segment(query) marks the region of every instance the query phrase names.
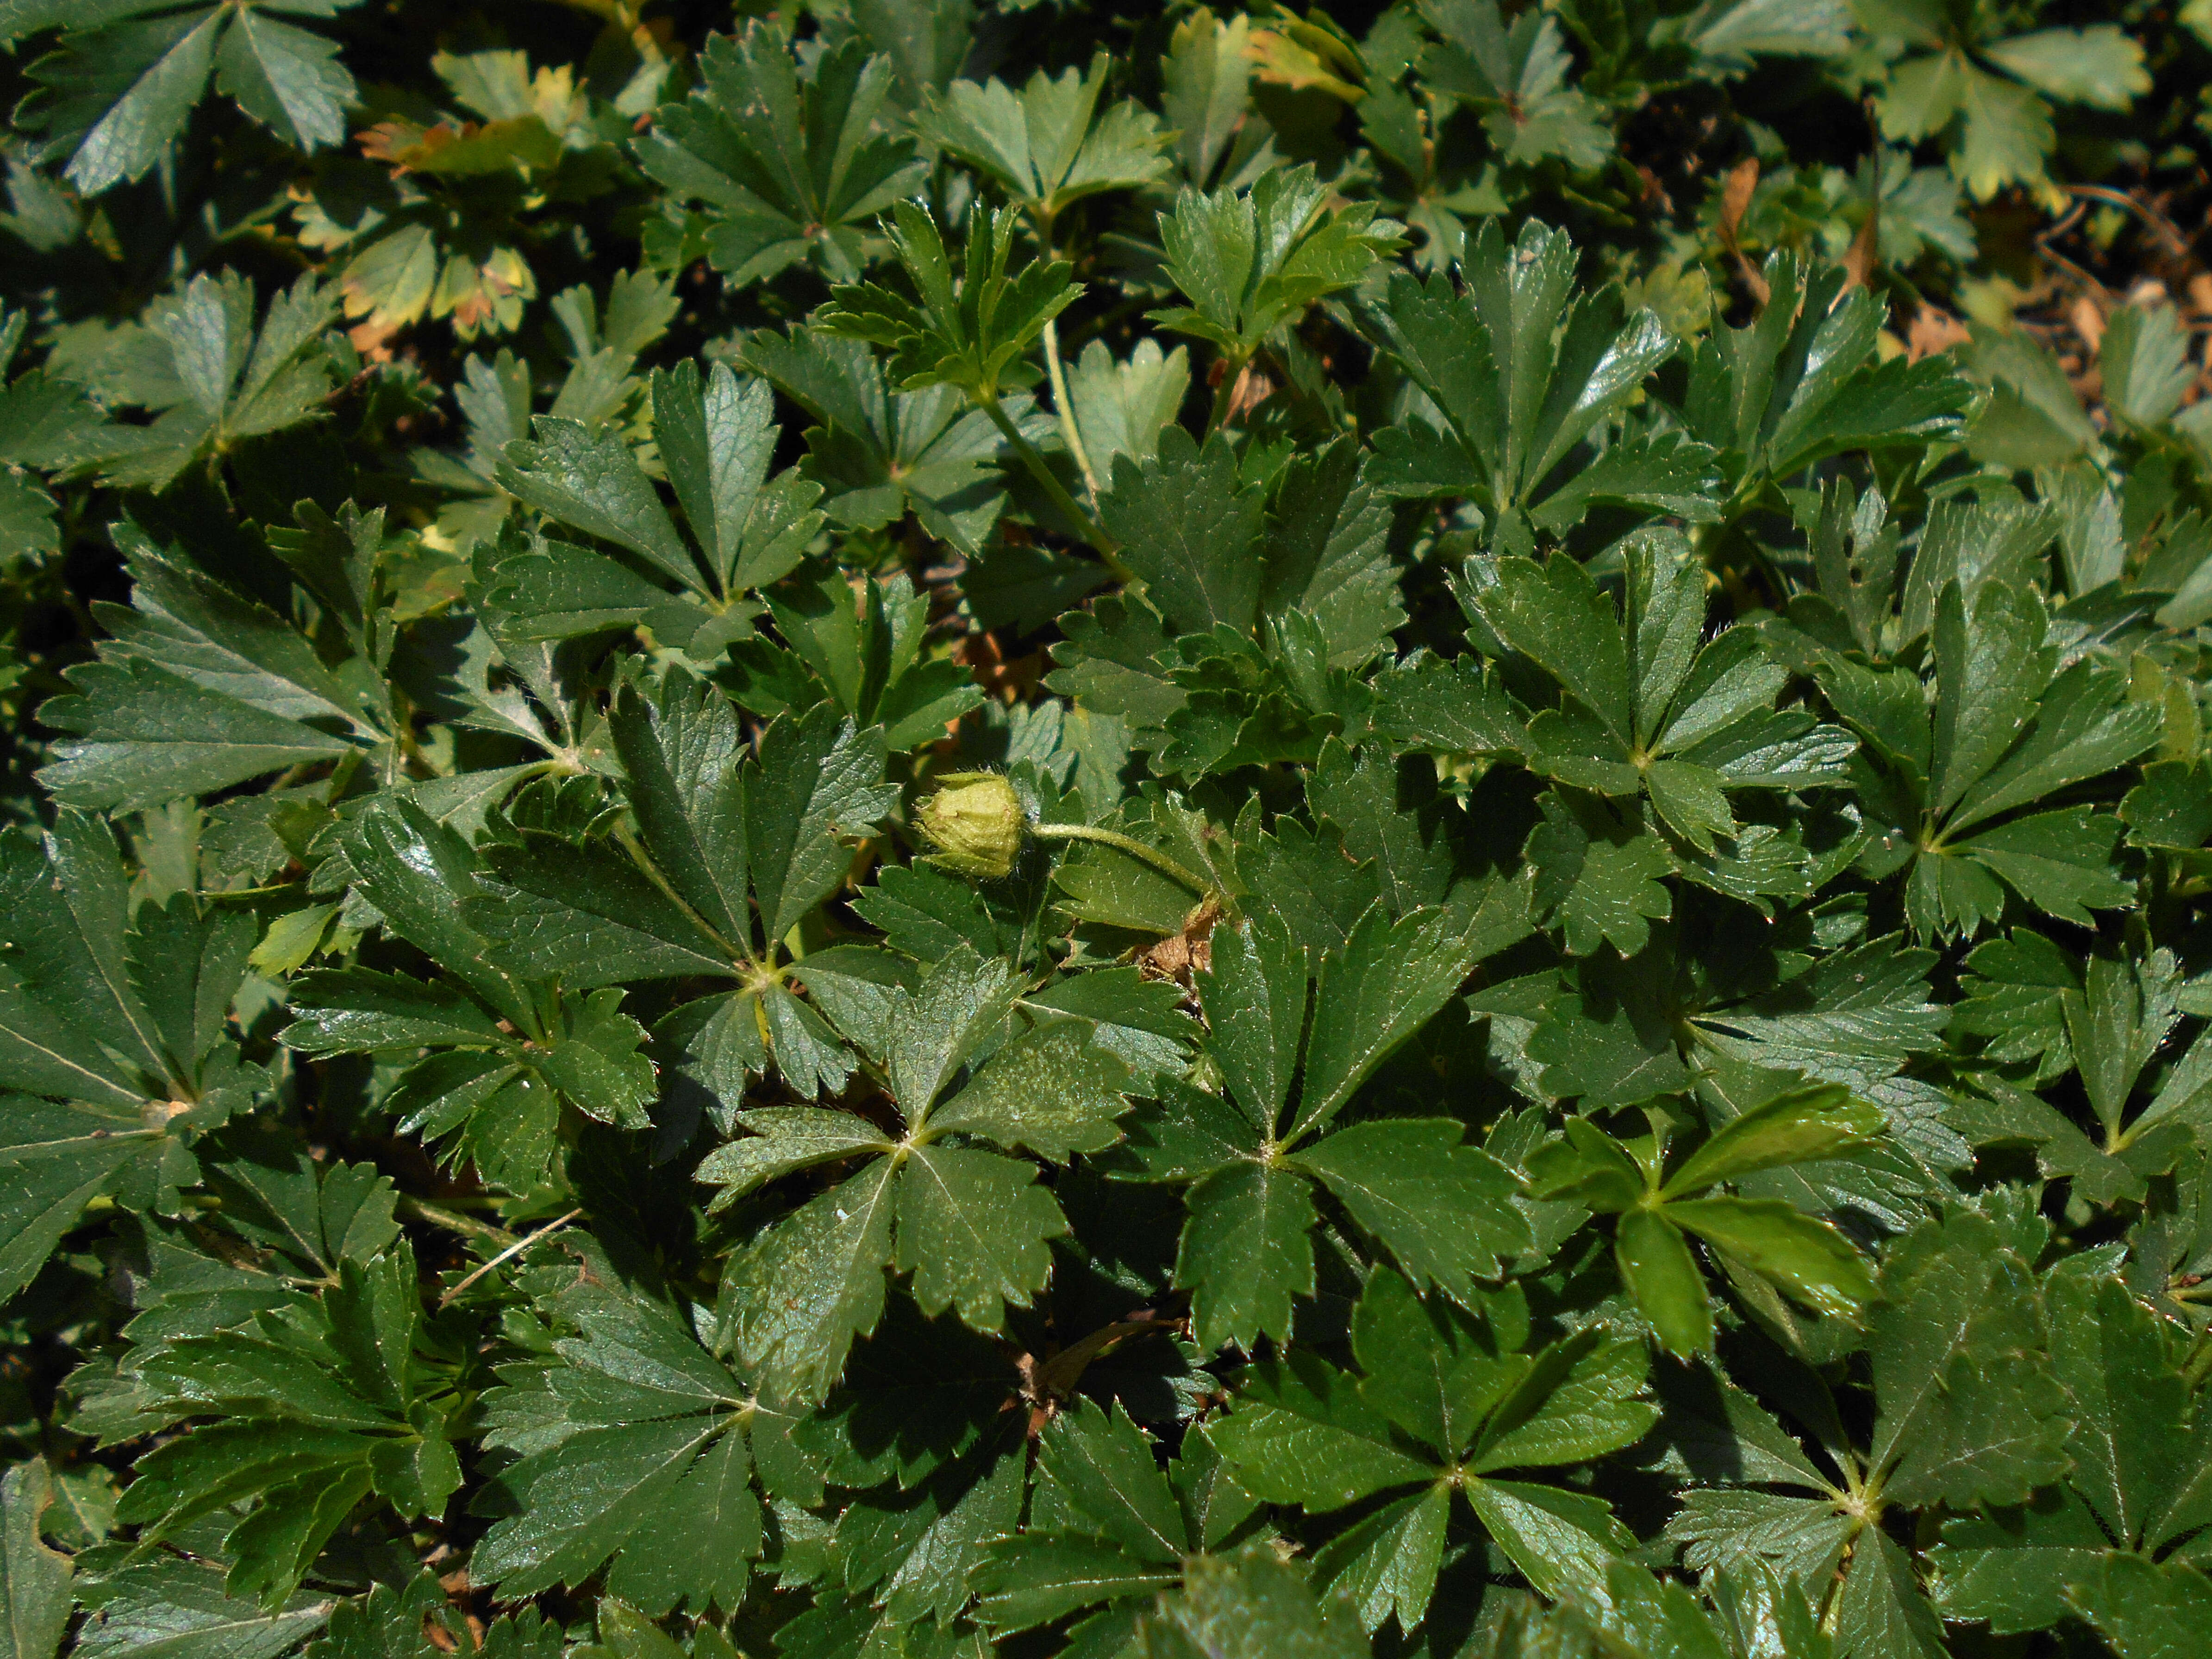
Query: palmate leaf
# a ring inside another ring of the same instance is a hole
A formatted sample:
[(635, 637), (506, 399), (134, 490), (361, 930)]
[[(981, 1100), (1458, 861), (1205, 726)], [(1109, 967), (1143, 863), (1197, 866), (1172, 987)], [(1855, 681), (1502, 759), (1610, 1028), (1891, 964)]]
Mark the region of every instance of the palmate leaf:
[(180, 292), (154, 301), (145, 313), (133, 371), (121, 386), (95, 386), (116, 403), (143, 405), (155, 416), (145, 427), (110, 426), (100, 459), (104, 479), (125, 486), (166, 489), (189, 465), (222, 453), (240, 441), (267, 436), (319, 418), (335, 380), (323, 332), (337, 312), (338, 293), (308, 274), (269, 301), (257, 327), (254, 285), (235, 270), (197, 276)]
[(1788, 678), (1747, 631), (1706, 635), (1703, 567), (1678, 535), (1652, 531), (1632, 537), (1625, 548), (1626, 600), (1620, 617), (1577, 562), (1560, 555), (1540, 567), (1524, 558), (1500, 559), (1471, 602), (1501, 641), (1544, 668), (1571, 700), (1528, 721), (1522, 746), (1533, 769), (1611, 797), (1644, 793), (1668, 830), (1702, 853), (1736, 833), (1726, 792), (1747, 787), (1804, 789), (1843, 782), (1852, 744), (1848, 733), (1774, 704)]
[(1555, 156), (1580, 171), (1601, 166), (1613, 148), (1613, 135), (1598, 118), (1599, 107), (1589, 96), (1565, 85), (1571, 62), (1556, 19), (1539, 12), (1527, 11), (1507, 24), (1493, 0), (1422, 0), (1421, 12), (1442, 39), (1425, 50), (1420, 65), (1430, 84), (1483, 112), (1483, 123), (1494, 150), (1508, 163), (1528, 165)]
[[(1986, 1025), (1997, 1008), (2014, 1009), (2046, 1023), (2043, 1030), (2014, 1030), (2011, 1043), (1991, 1046), (2047, 1062), (2038, 1070), (2058, 1076), (2076, 1069), (2094, 1122), (2086, 1126), (2041, 1100), (2002, 1085), (1969, 1118), (1977, 1144), (2019, 1144), (2035, 1147), (2039, 1169), (2049, 1178), (2066, 1178), (2082, 1201), (2102, 1205), (2143, 1200), (2150, 1181), (2171, 1170), (2196, 1141), (2203, 1120), (2212, 1050), (2200, 1057), (2194, 1043), (2158, 1074), (2147, 1071), (2180, 1021), (2179, 969), (2170, 952), (2160, 950), (2138, 959), (2101, 950), (2080, 968), (2043, 961), (2044, 941), (2021, 929), (1991, 965), (2008, 965), (2024, 980), (1990, 998), (1972, 1024)], [(2133, 1110), (2139, 1083), (2155, 1082), (2148, 1103)]]
[[(1027, 1307), (1052, 1271), (1048, 1242), (1068, 1231), (1065, 1215), (1032, 1165), (1000, 1152), (943, 1141), (948, 1133), (1008, 1148), (1103, 1150), (1115, 1137), (1114, 1120), (1127, 1109), (1127, 1067), (1085, 1034), (1056, 1024), (1005, 1042), (1019, 986), (1002, 963), (985, 963), (963, 946), (927, 970), (913, 990), (893, 987), (883, 1026), (887, 1079), (906, 1128), (896, 1142), (858, 1116), (844, 1113), (754, 1111), (738, 1116), (757, 1139), (729, 1141), (698, 1165), (696, 1179), (725, 1186), (724, 1205), (776, 1176), (819, 1164), (861, 1158), (861, 1167), (767, 1230), (732, 1262), (729, 1281), (740, 1353), (780, 1396), (819, 1401), (839, 1377), (851, 1342), (872, 1330), (884, 1311), (887, 1269), (910, 1275), (915, 1303), (932, 1317), (951, 1307), (968, 1327), (993, 1334), (1004, 1328), (1008, 1307)], [(966, 1085), (938, 1103), (965, 1070)]]
[(945, 656), (923, 657), (931, 604), (902, 572), (886, 581), (871, 577), (858, 594), (841, 573), (831, 572), (817, 582), (791, 581), (766, 601), (785, 648), (757, 637), (732, 647), (734, 672), (727, 678), (740, 705), (763, 716), (804, 709), (824, 699), (864, 727), (882, 727), (887, 748), (907, 751), (939, 738), (952, 722), (981, 702), (983, 695), (963, 665)]
[[(1528, 1354), (1526, 1305), (1503, 1297), (1474, 1316), (1442, 1304), (1425, 1308), (1401, 1279), (1378, 1272), (1359, 1301), (1353, 1343), (1365, 1376), (1358, 1379), (1307, 1353), (1255, 1367), (1245, 1380), (1237, 1407), (1212, 1435), (1237, 1480), (1259, 1497), (1324, 1512), (1395, 1488), (1436, 1483), (1448, 1467), (1480, 1524), (1533, 1585), (1554, 1596), (1581, 1571), (1600, 1571), (1627, 1536), (1601, 1501), (1531, 1482), (1496, 1478), (1499, 1471), (1540, 1468), (1597, 1455), (1640, 1437), (1658, 1413), (1638, 1396), (1647, 1361), (1642, 1346), (1583, 1333)], [(1345, 1534), (1320, 1569), (1357, 1591), (1370, 1628), (1393, 1614), (1409, 1633), (1422, 1622), (1435, 1584), (1438, 1551), (1413, 1545), (1413, 1537), (1443, 1522), (1441, 1514), (1424, 1522), (1404, 1516)], [(1389, 1593), (1376, 1593), (1390, 1571), (1402, 1576)]]
[[(1442, 1006), (1478, 959), (1518, 937), (1521, 927), (1444, 910), (1416, 911), (1393, 924), (1380, 904), (1369, 909), (1341, 950), (1322, 957), (1316, 974), (1284, 924), (1270, 917), (1217, 930), (1212, 973), (1201, 982), (1205, 1008), (1229, 1091), (1225, 1097), (1172, 1082), (1155, 1107), (1133, 1120), (1128, 1159), (1152, 1179), (1191, 1182), (1175, 1282), (1193, 1291), (1194, 1336), (1208, 1351), (1231, 1341), (1249, 1351), (1263, 1334), (1282, 1340), (1290, 1330), (1296, 1299), (1314, 1294), (1313, 1228), (1318, 1182), (1416, 1279), (1462, 1297), (1523, 1243), (1521, 1218), (1504, 1201), (1513, 1189), (1510, 1175), (1486, 1153), (1462, 1144), (1457, 1123), (1431, 1119), (1329, 1127), (1363, 1081)], [(1301, 1057), (1304, 1083), (1294, 1111), (1284, 1097)], [(1304, 1019), (1309, 976), (1316, 978), (1310, 1027)]]
[[(1004, 437), (982, 410), (970, 408), (959, 389), (947, 385), (893, 391), (879, 360), (862, 342), (807, 329), (783, 336), (763, 331), (748, 337), (743, 360), (820, 422), (805, 432), (809, 453), (801, 467), (824, 491), (821, 507), (834, 524), (850, 529), (878, 529), (912, 514), (925, 530), (972, 557), (988, 539), (1006, 503), (999, 466)], [(1049, 428), (1024, 395), (1007, 400), (1006, 413), (1025, 438), (1035, 443)]]
[(1854, 6), (1863, 25), (1894, 54), (1875, 105), (1886, 136), (1910, 142), (1943, 134), (1950, 140), (1952, 169), (1980, 199), (1986, 199), (2008, 183), (2040, 181), (2054, 142), (2051, 101), (2119, 110), (2151, 86), (2140, 45), (2111, 23), (2084, 28), (2050, 28), (2002, 39), (1981, 15), (1957, 30), (1940, 8), (1882, 0)]
[(1862, 1255), (1835, 1227), (1779, 1200), (1698, 1195), (1718, 1183), (1796, 1164), (1814, 1163), (1869, 1145), (1886, 1127), (1881, 1113), (1834, 1085), (1780, 1094), (1728, 1121), (1669, 1174), (1663, 1171), (1664, 1146), (1647, 1138), (1624, 1145), (1584, 1120), (1569, 1120), (1564, 1137), (1545, 1143), (1526, 1160), (1532, 1194), (1542, 1200), (1571, 1201), (1601, 1213), (1616, 1213), (1615, 1261), (1622, 1283), (1668, 1350), (1682, 1357), (1711, 1349), (1716, 1326), (1702, 1273), (1687, 1240), (1702, 1240), (1735, 1275), (1758, 1275), (1820, 1314), (1851, 1319), (1874, 1295), (1875, 1283)]
[(927, 170), (903, 137), (870, 133), (895, 78), (892, 61), (852, 39), (814, 58), (802, 79), (781, 31), (756, 21), (738, 35), (715, 35), (700, 58), (701, 82), (683, 102), (663, 105), (637, 149), (641, 166), (677, 198), (706, 204), (705, 245), (711, 260), (737, 286), (760, 282), (804, 259), (832, 282), (856, 278), (867, 253), (867, 228), (887, 205), (910, 192)]
[(46, 704), (44, 719), (74, 736), (60, 744), (42, 779), (57, 798), (73, 805), (115, 810), (143, 807), (181, 796), (206, 794), (283, 767), (325, 765), (372, 756), (389, 742), (393, 719), (385, 684), (358, 658), (333, 670), (301, 631), (258, 603), (216, 582), (191, 565), (179, 550), (165, 550), (131, 531), (121, 537), (135, 585), (131, 607), (105, 610), (112, 637), (102, 644), (100, 660), (75, 671), (76, 695)]
[[(11, 469), (0, 481), (0, 524), (16, 559), (50, 555), (60, 548), (53, 501), (29, 470), (54, 472), (81, 465), (107, 453), (111, 446), (101, 410), (76, 386), (33, 369), (0, 386), (0, 460)], [(22, 343), (29, 319), (24, 312), (0, 309), (0, 376), (3, 376)]]
[[(520, 1028), (502, 1025), (491, 1012), (453, 985), (350, 969), (301, 973), (290, 982), (291, 1001), (301, 1018), (279, 1035), (288, 1047), (308, 1054), (386, 1052), (424, 1056), (398, 1081), (394, 1099), (409, 1109), (402, 1124), (433, 1140), (445, 1140), (451, 1162), (471, 1161), (483, 1176), (517, 1191), (528, 1191), (545, 1180), (562, 1102), (597, 1121), (636, 1128), (650, 1122), (644, 1108), (658, 1091), (654, 1069), (641, 1052), (647, 1033), (619, 1008), (622, 993), (605, 990), (534, 1008)], [(372, 875), (362, 888), (373, 896), (382, 884)]]
[(1970, 386), (1945, 357), (1879, 361), (1875, 345), (1883, 319), (1880, 305), (1863, 287), (1853, 288), (1840, 265), (1811, 265), (1794, 254), (1777, 252), (1767, 259), (1762, 278), (1769, 295), (1758, 317), (1741, 328), (1721, 324), (1694, 350), (1680, 415), (1690, 435), (1715, 450), (1738, 501), (1747, 500), (1770, 481), (1790, 477), (1814, 461), (1844, 451), (1921, 444), (1954, 435), (1972, 393)]
[(2019, 1503), (2066, 1468), (2067, 1395), (2050, 1369), (2044, 1316), (2024, 1266), (1988, 1218), (1962, 1209), (1924, 1223), (1891, 1249), (1881, 1272), (1883, 1302), (1869, 1317), (1868, 1328), (1879, 1412), (1872, 1455), (1899, 1502)]
[(213, 74), (219, 89), (285, 143), (308, 151), (338, 143), (344, 136), (344, 110), (357, 96), (354, 78), (337, 60), (335, 44), (274, 14), (327, 17), (359, 0), (211, 6), (167, 0), (126, 0), (87, 10), (61, 0), (33, 0), (9, 8), (0, 25), (10, 42), (58, 27), (66, 30), (52, 51), (34, 61), (30, 72), (41, 88), (25, 112), (40, 139), (40, 160), (70, 157), (64, 176), (88, 196), (143, 176), (167, 155)]
[(1799, 964), (1784, 979), (1740, 1000), (1711, 997), (1684, 981), (1694, 970), (1682, 959), (1673, 931), (1655, 929), (1655, 940), (1631, 963), (1617, 963), (1600, 954), (1580, 961), (1546, 998), (1528, 1049), (1546, 1091), (1598, 1105), (1626, 1106), (1687, 1085), (1696, 1068), (1711, 1076), (1729, 1061), (1823, 1079), (1869, 1096), (1905, 1067), (1914, 1054), (1941, 1048), (1944, 1010), (1932, 1000), (1927, 975), (1937, 959), (1934, 951), (1909, 948), (1894, 934)]
[(1126, 100), (1110, 106), (1102, 118), (1094, 114), (1110, 64), (1102, 52), (1082, 74), (1069, 67), (1054, 79), (1039, 70), (1018, 94), (994, 77), (984, 84), (955, 80), (916, 117), (915, 128), (925, 138), (988, 176), (1046, 228), (1072, 203), (1098, 192), (1145, 185), (1165, 175), (1170, 165), (1162, 152), (1171, 137), (1148, 110)]
[(1899, 670), (1873, 671), (1838, 661), (1821, 678), (1831, 703), (1863, 740), (1854, 767), (1861, 796), (1892, 829), (1865, 860), (1887, 872), (1907, 862), (1907, 916), (1924, 938), (1972, 934), (2001, 913), (2007, 887), (2046, 914), (2085, 922), (2091, 909), (2124, 907), (2133, 893), (2107, 866), (2123, 826), (2088, 805), (2032, 811), (2052, 794), (2125, 764), (2154, 744), (2160, 720), (2155, 706), (2128, 700), (2120, 675), (2092, 656), (2057, 673), (2043, 600), (2029, 589), (1991, 575), (1969, 595), (1962, 580), (1946, 581), (1931, 604), (1935, 704), (1929, 711), (1912, 675)]
[(266, 1074), (242, 1060), (225, 1019), (245, 972), (255, 929), (248, 916), (200, 909), (188, 895), (131, 916), (129, 881), (106, 823), (64, 810), (40, 848), (20, 834), (0, 840), (0, 908), (10, 919), (9, 947), (0, 961), (0, 1085), (9, 1090), (0, 1121), (0, 1164), (9, 1170), (7, 1200), (0, 1205), (0, 1285), (9, 1293), (27, 1285), (90, 1203), (105, 1196), (131, 1210), (174, 1209), (177, 1188), (198, 1178), (190, 1146), (266, 1088)]
[[(1401, 367), (1427, 402), (1376, 434), (1376, 483), (1388, 494), (1403, 497), (1465, 496), (1482, 506), (1504, 545), (1526, 544), (1528, 518), (1562, 482), (1553, 471), (1609, 414), (1637, 394), (1647, 374), (1675, 353), (1675, 343), (1649, 311), (1626, 316), (1616, 289), (1575, 300), (1572, 249), (1566, 236), (1531, 222), (1510, 249), (1494, 221), (1485, 224), (1463, 264), (1468, 288), (1461, 294), (1440, 274), (1423, 282), (1402, 271), (1393, 276), (1384, 300), (1363, 313), (1370, 335)], [(1656, 448), (1606, 486), (1604, 500), (1673, 512), (1706, 492), (1686, 486), (1680, 465), (1691, 454)], [(1599, 497), (1586, 492), (1578, 498), (1584, 511)], [(1553, 527), (1568, 527), (1555, 512)]]
[(1079, 696), (1085, 708), (1129, 720), (1138, 744), (1154, 750), (1158, 768), (1194, 778), (1248, 764), (1316, 759), (1326, 736), (1362, 722), (1370, 696), (1354, 672), (1374, 658), (1403, 616), (1389, 545), (1389, 516), (1354, 445), (1343, 441), (1283, 467), (1271, 508), (1264, 491), (1240, 485), (1231, 446), (1218, 434), (1200, 448), (1173, 426), (1162, 432), (1158, 455), (1140, 465), (1119, 457), (1101, 513), (1155, 611), (1106, 604), (1069, 619), (1052, 684)]
[[(1937, 1550), (1942, 1606), (1948, 1617), (1986, 1620), (1993, 1632), (2017, 1632), (2055, 1623), (2072, 1607), (2103, 1605), (2110, 1586), (2126, 1580), (2106, 1564), (2154, 1557), (2204, 1517), (2208, 1480), (2199, 1437), (2192, 1432), (2186, 1392), (2164, 1334), (2153, 1316), (2117, 1281), (2053, 1278), (2045, 1290), (2053, 1304), (2056, 1365), (2077, 1413), (2066, 1446), (2075, 1464), (2064, 1486), (1984, 1521), (1953, 1523)], [(2141, 1571), (2133, 1571), (2153, 1603), (2160, 1598)]]
[(894, 206), (890, 239), (915, 295), (912, 299), (872, 283), (840, 287), (811, 320), (822, 331), (891, 349), (890, 373), (902, 391), (940, 385), (961, 389), (981, 407), (994, 406), (1003, 389), (1034, 385), (1039, 373), (1020, 359), (1047, 324), (1081, 294), (1067, 261), (1042, 257), (1010, 273), (1009, 262), (1018, 219), (1012, 210), (988, 210), (980, 203), (969, 210), (963, 264), (957, 275), (934, 216), (924, 207), (901, 201)]
[(1161, 325), (1209, 341), (1239, 365), (1278, 327), (1302, 315), (1316, 299), (1357, 285), (1376, 261), (1399, 246), (1398, 227), (1389, 220), (1376, 221), (1370, 203), (1328, 208), (1326, 191), (1310, 165), (1265, 173), (1247, 191), (1224, 190), (1206, 196), (1184, 190), (1173, 211), (1158, 216), (1166, 270), (1189, 303), (1150, 313)]
[[(499, 1516), (473, 1557), (486, 1578), (517, 1596), (605, 1574), (609, 1592), (657, 1617), (676, 1607), (736, 1607), (767, 1538), (759, 1488), (772, 1498), (805, 1504), (820, 1500), (820, 1475), (787, 1437), (793, 1419), (702, 1345), (685, 1310), (623, 1278), (594, 1245), (571, 1244), (589, 1275), (543, 1296), (538, 1307), (556, 1338), (540, 1358), (507, 1366), (487, 1402), (487, 1442), (520, 1454), (475, 1501), (478, 1512)], [(556, 1492), (585, 1500), (548, 1502)]]
[(686, 1056), (678, 1064), (711, 1094), (733, 1103), (770, 1061), (805, 1096), (842, 1087), (853, 1069), (849, 1054), (817, 1013), (792, 994), (787, 935), (846, 878), (852, 841), (869, 836), (896, 796), (881, 780), (885, 757), (879, 731), (859, 732), (830, 704), (769, 723), (756, 752), (745, 752), (734, 710), (720, 691), (677, 670), (656, 689), (631, 684), (620, 690), (608, 733), (629, 778), (636, 836), (576, 841), (549, 830), (528, 830), (487, 848), (485, 873), (462, 877), (459, 927), (488, 942), (482, 954), (516, 977), (557, 981), (576, 991), (641, 979), (720, 979), (732, 988), (680, 1006), (662, 1019), (659, 1039)]
[[(648, 568), (652, 579), (612, 557), (557, 541), (499, 562), (488, 601), (514, 617), (508, 628), (523, 638), (557, 639), (641, 623), (702, 664), (714, 660), (734, 641), (749, 638), (761, 605), (746, 595), (787, 575), (803, 558), (823, 520), (813, 508), (821, 488), (793, 469), (768, 476), (778, 433), (768, 386), (716, 363), (702, 382), (695, 363), (653, 375), (650, 402), (658, 453), (691, 534), (686, 543), (631, 450), (617, 433), (554, 414), (537, 417), (534, 440), (510, 441), (496, 475), (503, 489), (549, 517), (624, 549)], [(671, 594), (660, 579), (678, 584)]]
[(437, 1516), (461, 1481), (459, 1464), (447, 1437), (446, 1412), (415, 1352), (422, 1316), (412, 1251), (404, 1242), (370, 1261), (341, 1261), (331, 1287), (319, 1299), (297, 1293), (239, 1332), (172, 1342), (136, 1366), (137, 1380), (168, 1415), (214, 1419), (139, 1459), (121, 1517), (143, 1523), (149, 1540), (250, 1498), (254, 1507), (228, 1526), (227, 1545), (233, 1556), (225, 1589), (276, 1611), (290, 1596), (323, 1545), (362, 1499), (374, 1492), (406, 1516)]

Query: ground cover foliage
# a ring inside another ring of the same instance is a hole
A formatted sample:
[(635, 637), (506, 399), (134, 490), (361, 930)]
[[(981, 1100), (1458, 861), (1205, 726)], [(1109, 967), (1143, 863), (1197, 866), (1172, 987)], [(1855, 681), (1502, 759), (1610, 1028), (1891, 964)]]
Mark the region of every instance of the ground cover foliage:
[(623, 1659), (1523, 1656), (1735, 1659), (2188, 1654), (2212, 1615), (2212, 945), (2205, 653), (2212, 617), (2211, 9), (2027, 0), (1444, 0), (1315, 9), (829, 0), (790, 10), (620, 0), (0, 0), (11, 111), (0, 249), (0, 1658)]

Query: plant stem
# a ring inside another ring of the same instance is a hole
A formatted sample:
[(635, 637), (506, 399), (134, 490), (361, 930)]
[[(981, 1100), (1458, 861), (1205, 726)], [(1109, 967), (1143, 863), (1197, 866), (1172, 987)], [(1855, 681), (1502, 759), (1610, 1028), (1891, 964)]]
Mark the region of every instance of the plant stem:
[(470, 1237), (482, 1238), (506, 1244), (514, 1243), (517, 1236), (504, 1228), (444, 1207), (433, 1206), (412, 1196), (403, 1194), (397, 1202), (399, 1214)]
[(537, 1231), (520, 1238), (483, 1263), (441, 1296), (437, 1306), (442, 1310), (479, 1279), (529, 1247), (558, 1232), (585, 1212), (580, 1206)]
[(1099, 493), (1098, 479), (1082, 440), (1067, 391), (1054, 319), (1047, 321), (1043, 327), (1042, 340), (1055, 411), (1063, 440), (1084, 477), (1089, 495), (1094, 507)]
[(1029, 833), (1041, 840), (1084, 841), (1108, 846), (1144, 862), (1182, 885), (1200, 899), (1216, 895), (1216, 890), (1211, 883), (1188, 871), (1166, 854), (1126, 834), (1088, 824), (1040, 823), (1030, 825)]
[(1121, 580), (1131, 580), (1115, 556), (1118, 546), (1099, 526), (1094, 517), (1073, 498), (1049, 469), (1042, 456), (1017, 428), (995, 395), (981, 399), (981, 406), (1004, 435), (1049, 498)]

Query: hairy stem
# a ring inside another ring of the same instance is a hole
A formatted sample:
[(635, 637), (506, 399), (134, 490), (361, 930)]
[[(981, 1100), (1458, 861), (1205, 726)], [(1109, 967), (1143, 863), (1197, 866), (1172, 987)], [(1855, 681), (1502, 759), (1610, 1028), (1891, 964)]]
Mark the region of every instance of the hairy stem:
[(506, 1245), (516, 1242), (516, 1236), (507, 1229), (453, 1210), (429, 1204), (410, 1195), (401, 1194), (396, 1206), (398, 1214), (469, 1237), (481, 1238)]
[(1087, 824), (1042, 823), (1030, 825), (1029, 833), (1041, 840), (1084, 841), (1108, 846), (1142, 861), (1182, 885), (1200, 899), (1217, 895), (1213, 884), (1184, 867), (1163, 851), (1120, 832)]
[(1054, 319), (1046, 321), (1042, 336), (1055, 412), (1064, 441), (1084, 477), (1091, 501), (1095, 506), (1099, 492), (1098, 479), (1082, 440), (1067, 390)]
[(981, 405), (1048, 497), (1119, 577), (1126, 581), (1134, 580), (1116, 558), (1117, 545), (1091, 514), (1077, 502), (1053, 473), (1039, 453), (1019, 431), (994, 395), (982, 400)]

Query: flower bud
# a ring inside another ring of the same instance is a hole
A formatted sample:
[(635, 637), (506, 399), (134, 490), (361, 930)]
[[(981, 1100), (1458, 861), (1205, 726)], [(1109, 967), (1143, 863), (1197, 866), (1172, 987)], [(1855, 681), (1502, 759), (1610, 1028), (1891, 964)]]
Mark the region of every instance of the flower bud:
[(1013, 785), (1002, 775), (991, 773), (945, 774), (941, 789), (918, 807), (918, 823), (923, 833), (939, 850), (934, 861), (964, 876), (986, 879), (1003, 878), (1010, 873), (1022, 846), (1026, 824), (1023, 807)]

